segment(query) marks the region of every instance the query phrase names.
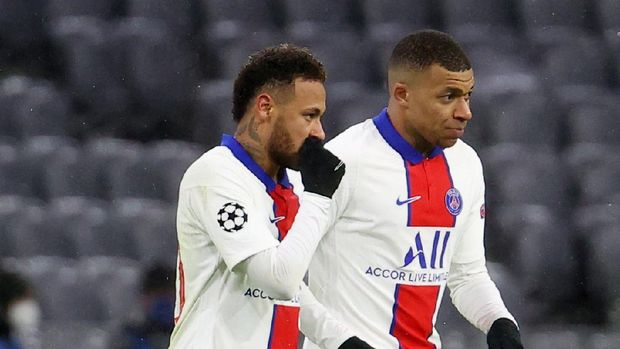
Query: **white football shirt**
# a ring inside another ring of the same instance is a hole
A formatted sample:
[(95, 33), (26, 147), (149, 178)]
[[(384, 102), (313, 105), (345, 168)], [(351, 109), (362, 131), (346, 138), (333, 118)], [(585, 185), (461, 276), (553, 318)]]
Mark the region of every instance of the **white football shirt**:
[(233, 268), (241, 261), (259, 252), (277, 245), (291, 227), (299, 206), (298, 195), (293, 191), (302, 188), (300, 174), (294, 171), (283, 172), (279, 183), (275, 183), (259, 166), (233, 137), (224, 134), (221, 145), (208, 151), (190, 166), (181, 181), (177, 217), (177, 231), (179, 247), (177, 276), (176, 280), (177, 294), (175, 313), (175, 327), (171, 337), (170, 348), (203, 348), (292, 349), (297, 348), (299, 306), (297, 298), (289, 301), (273, 300), (260, 289), (252, 288), (248, 283), (245, 274), (232, 272)]
[[(483, 229), (484, 225), (484, 183), (481, 163), (475, 151), (460, 140), (451, 148), (435, 147), (427, 159), (399, 135), (391, 123), (386, 110), (377, 116), (351, 127), (328, 143), (326, 147), (346, 163), (347, 171), (332, 201), (331, 227), (320, 242), (309, 269), (309, 287), (316, 297), (334, 317), (376, 348), (412, 349), (441, 348), (439, 336), (434, 326), (444, 290), (451, 277), (456, 277), (453, 288), (458, 288), (455, 304), (470, 321), (486, 331), (494, 319), (511, 316), (505, 308), (495, 286), (488, 277), (484, 263)], [(463, 310), (463, 305), (478, 296), (483, 305), (472, 310)], [(315, 348), (314, 344), (306, 341), (305, 348)], [(458, 276), (450, 273), (458, 269)]]

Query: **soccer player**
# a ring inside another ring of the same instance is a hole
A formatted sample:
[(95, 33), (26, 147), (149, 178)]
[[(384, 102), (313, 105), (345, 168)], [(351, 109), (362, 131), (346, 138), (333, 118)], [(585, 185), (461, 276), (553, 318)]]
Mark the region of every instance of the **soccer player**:
[[(489, 349), (522, 348), (517, 322), (506, 308), (486, 269), (483, 241), (484, 219), (484, 183), (481, 162), (475, 151), (460, 139), (472, 115), (468, 104), (474, 85), (474, 75), (468, 57), (452, 38), (442, 32), (426, 30), (407, 35), (393, 49), (388, 68), (389, 101), (387, 107), (373, 118), (351, 127), (329, 142), (326, 147), (347, 164), (346, 173), (333, 197), (330, 213), (330, 227), (318, 246), (309, 269), (309, 287), (318, 300), (337, 319), (359, 334), (373, 347), (388, 349), (433, 349), (441, 347), (439, 335), (434, 326), (445, 287), (449, 288), (452, 301), (466, 319), (486, 334)], [(306, 341), (305, 349), (316, 348), (315, 344)]]
[[(343, 162), (322, 147), (321, 141), (325, 136), (320, 122), (325, 109), (324, 67), (307, 50), (286, 44), (255, 52), (241, 71), (234, 84), (233, 115), (238, 127), (234, 136), (224, 135), (220, 145), (205, 153), (189, 167), (181, 181), (177, 217), (178, 241), (179, 245), (176, 282), (175, 327), (171, 336), (170, 348), (253, 349), (280, 349), (297, 347), (300, 288), (313, 252), (325, 231), (331, 199), (345, 171)], [(364, 343), (323, 312), (317, 323), (309, 325), (309, 330), (327, 328), (320, 333), (334, 332), (333, 336), (326, 335), (322, 339), (334, 347)], [(309, 294), (303, 297), (307, 302), (316, 303)]]

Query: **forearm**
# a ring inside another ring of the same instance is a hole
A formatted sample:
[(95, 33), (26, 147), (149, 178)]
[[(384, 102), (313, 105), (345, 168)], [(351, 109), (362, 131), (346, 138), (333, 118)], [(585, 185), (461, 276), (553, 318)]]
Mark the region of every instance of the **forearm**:
[(500, 293), (495, 284), (491, 279), (486, 268), (484, 258), (475, 262), (464, 264), (454, 263), (451, 268), (450, 276), (448, 280), (448, 285), (453, 304), (467, 320), (486, 334), (489, 330), (494, 321), (500, 318), (507, 318), (516, 323), (515, 319), (506, 308), (501, 297)]
[(250, 285), (260, 288), (272, 297), (278, 299), (292, 299), (298, 291), (313, 254), (326, 229), (328, 218), (328, 211), (331, 200), (320, 195), (309, 193), (303, 193), (303, 200), (294, 222), (285, 239), (277, 246), (263, 251), (251, 256), (239, 264), (235, 271), (242, 271), (248, 276)]
[(329, 349), (337, 349), (348, 339), (356, 335), (352, 331), (329, 313), (325, 308), (314, 296), (306, 285), (302, 283), (302, 289), (300, 295), (300, 330), (308, 339), (322, 348)]

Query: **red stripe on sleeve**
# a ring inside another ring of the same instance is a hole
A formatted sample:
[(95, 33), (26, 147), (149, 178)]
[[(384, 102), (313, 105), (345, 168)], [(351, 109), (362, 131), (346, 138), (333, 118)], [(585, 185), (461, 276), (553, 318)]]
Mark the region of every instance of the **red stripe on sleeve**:
[(270, 335), (268, 349), (296, 349), (298, 344), (299, 327), (298, 324), (299, 312), (300, 308), (291, 306), (281, 305), (274, 305), (274, 309)]
[(395, 293), (395, 302), (393, 310), (394, 314), (390, 333), (399, 341), (400, 349), (435, 349), (434, 345), (427, 340), (431, 336), (433, 329), (433, 317), (435, 312), (440, 286), (427, 286), (397, 285)]
[(179, 286), (178, 295), (179, 299), (179, 305), (178, 314), (174, 317), (175, 324), (177, 323), (181, 315), (185, 302), (185, 289), (184, 270), (182, 261), (180, 253), (180, 251), (178, 251), (178, 264)]

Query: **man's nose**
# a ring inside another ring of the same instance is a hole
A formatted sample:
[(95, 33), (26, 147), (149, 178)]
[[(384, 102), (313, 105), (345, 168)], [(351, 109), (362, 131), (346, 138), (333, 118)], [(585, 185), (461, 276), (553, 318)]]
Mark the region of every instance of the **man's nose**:
[(454, 113), (454, 117), (463, 120), (467, 121), (471, 119), (472, 117), (472, 113), (469, 104), (469, 102), (463, 98), (459, 100), (457, 107)]
[(324, 140), (326, 136), (320, 120), (318, 118), (313, 124), (309, 134), (310, 136), (320, 138), (318, 139)]

